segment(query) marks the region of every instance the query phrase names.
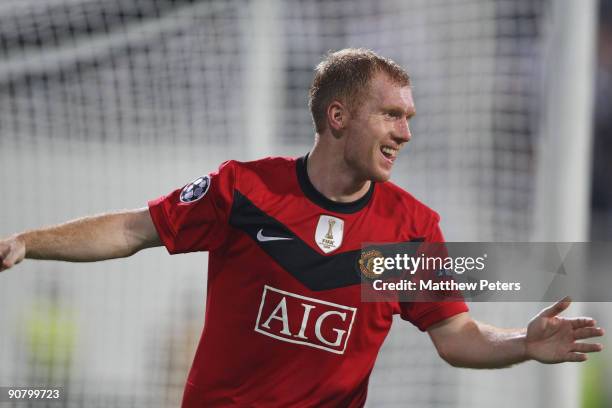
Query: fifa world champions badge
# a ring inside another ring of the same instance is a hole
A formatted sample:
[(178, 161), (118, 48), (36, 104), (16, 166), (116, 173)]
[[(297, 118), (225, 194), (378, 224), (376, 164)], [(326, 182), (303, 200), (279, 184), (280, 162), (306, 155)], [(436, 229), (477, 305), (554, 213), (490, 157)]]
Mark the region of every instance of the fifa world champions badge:
[(315, 233), (315, 242), (323, 252), (327, 254), (339, 248), (342, 243), (344, 226), (344, 221), (339, 218), (326, 215), (321, 215), (318, 222)]

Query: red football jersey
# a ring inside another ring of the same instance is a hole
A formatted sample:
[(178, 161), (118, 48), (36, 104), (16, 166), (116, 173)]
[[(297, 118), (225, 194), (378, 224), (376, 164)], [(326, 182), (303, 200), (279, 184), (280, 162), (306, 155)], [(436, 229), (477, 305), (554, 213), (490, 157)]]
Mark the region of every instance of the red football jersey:
[(185, 389), (182, 407), (362, 407), (366, 400), (368, 380), (378, 352), (390, 328), (395, 313), (424, 331), (431, 325), (468, 309), (464, 302), (416, 303), (388, 302), (362, 303), (359, 268), (355, 268), (363, 243), (406, 242), (420, 239), (429, 242), (442, 242), (437, 214), (391, 182), (373, 183), (365, 196), (353, 203), (340, 203), (329, 200), (315, 189), (308, 179), (305, 158), (269, 158), (247, 163), (227, 161), (216, 172), (198, 179), (186, 186), (149, 203), (150, 213), (163, 243), (171, 254), (209, 250), (208, 280), (205, 325)]

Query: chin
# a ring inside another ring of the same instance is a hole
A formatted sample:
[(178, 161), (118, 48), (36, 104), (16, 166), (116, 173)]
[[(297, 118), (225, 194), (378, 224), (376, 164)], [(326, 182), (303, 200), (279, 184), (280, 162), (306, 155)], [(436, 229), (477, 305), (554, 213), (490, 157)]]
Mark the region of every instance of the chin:
[(391, 176), (391, 172), (389, 171), (378, 171), (372, 173), (370, 179), (371, 181), (380, 183), (385, 182), (389, 180)]
[(364, 160), (359, 161), (355, 161), (355, 170), (357, 170), (359, 177), (362, 180), (377, 182), (385, 182), (389, 180), (391, 175), (391, 166), (386, 166), (381, 163), (373, 162), (363, 165), (368, 161)]

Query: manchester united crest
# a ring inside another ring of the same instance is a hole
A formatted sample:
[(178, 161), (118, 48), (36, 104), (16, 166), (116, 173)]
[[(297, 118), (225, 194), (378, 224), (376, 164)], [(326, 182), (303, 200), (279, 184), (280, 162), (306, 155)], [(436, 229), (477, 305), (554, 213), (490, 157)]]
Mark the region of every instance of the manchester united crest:
[(359, 264), (359, 268), (363, 276), (370, 279), (374, 279), (379, 277), (381, 275), (374, 272), (374, 259), (383, 257), (383, 254), (379, 250), (373, 249), (368, 250), (363, 250), (360, 258), (358, 262)]

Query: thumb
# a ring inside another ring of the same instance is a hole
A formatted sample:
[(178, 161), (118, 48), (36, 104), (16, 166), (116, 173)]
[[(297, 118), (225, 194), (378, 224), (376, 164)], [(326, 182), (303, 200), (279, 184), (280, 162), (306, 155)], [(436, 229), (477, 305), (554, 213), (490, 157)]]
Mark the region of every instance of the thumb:
[(559, 314), (565, 310), (569, 307), (572, 301), (570, 297), (568, 295), (562, 299), (554, 304), (544, 309), (540, 312), (540, 316), (545, 317), (553, 317)]

